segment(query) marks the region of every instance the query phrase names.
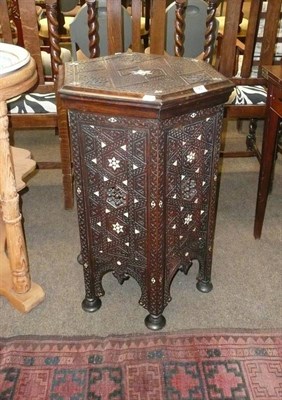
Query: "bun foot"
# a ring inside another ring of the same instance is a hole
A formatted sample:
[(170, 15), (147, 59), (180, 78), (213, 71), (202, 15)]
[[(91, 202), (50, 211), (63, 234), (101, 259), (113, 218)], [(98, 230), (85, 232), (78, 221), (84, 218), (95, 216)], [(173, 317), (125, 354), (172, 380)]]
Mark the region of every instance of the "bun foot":
[(145, 318), (145, 321), (144, 321), (147, 328), (153, 330), (159, 330), (163, 328), (166, 324), (166, 320), (164, 316), (162, 314), (157, 316), (150, 314)]
[(100, 299), (100, 298), (96, 297), (98, 298), (92, 299), (85, 298), (82, 302), (82, 309), (87, 312), (93, 312), (97, 311), (101, 307), (102, 303)]
[(79, 255), (77, 257), (77, 262), (82, 265), (83, 265), (83, 261), (81, 253), (79, 253)]
[(196, 286), (199, 291), (203, 293), (207, 293), (211, 291), (213, 288), (213, 286), (211, 282), (209, 281), (201, 281), (201, 280), (197, 282)]

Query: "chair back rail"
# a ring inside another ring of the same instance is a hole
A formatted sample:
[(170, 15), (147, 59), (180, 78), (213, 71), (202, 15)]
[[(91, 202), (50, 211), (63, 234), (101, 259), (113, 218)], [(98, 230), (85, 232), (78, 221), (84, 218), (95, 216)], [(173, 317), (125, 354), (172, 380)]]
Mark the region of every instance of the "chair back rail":
[[(151, 15), (150, 38), (150, 52), (153, 54), (164, 54), (164, 50), (166, 47), (166, 0), (152, 0), (151, 5)], [(188, 23), (185, 12), (188, 4), (189, 7), (189, 0), (175, 0), (175, 7), (174, 30), (174, 54), (177, 56), (183, 56), (185, 45), (191, 40), (195, 40), (195, 37), (185, 37), (185, 24)], [(206, 27), (205, 31), (204, 52), (203, 59), (208, 62), (212, 62), (213, 47), (216, 39), (216, 21), (215, 16), (217, 7), (220, 1), (218, 0), (204, 0), (207, 4)]]
[(208, 5), (207, 12), (206, 28), (205, 37), (204, 54), (203, 59), (208, 62), (212, 63), (213, 52), (217, 34), (216, 12), (217, 8), (220, 4), (220, 0), (206, 0)]
[(219, 58), (220, 56), (219, 64), (218, 68), (222, 74), (229, 78), (234, 76), (234, 70), (236, 61), (237, 53), (236, 46), (238, 27), (240, 22), (243, 0), (227, 1), (224, 29), (220, 52)]
[[(38, 23), (35, 5), (33, 0), (33, 6), (31, 6), (31, 0), (21, 0), (17, 2), (20, 16), (23, 39), (24, 48), (29, 52), (36, 62), (39, 84), (37, 89), (40, 91), (40, 86), (45, 84), (43, 65), (42, 62), (40, 44), (38, 34)], [(35, 36), (37, 32), (37, 37)]]
[(141, 23), (142, 12), (142, 8), (143, 4), (133, 0), (131, 9), (132, 17), (132, 50), (135, 52), (140, 52), (142, 51), (142, 47), (140, 39)]
[[(18, 4), (18, 0), (10, 0), (9, 2), (6, 0), (1, 0), (0, 3), (0, 22), (2, 17), (1, 26), (3, 22), (4, 24), (2, 27), (5, 36), (3, 36), (5, 43), (17, 44), (23, 47), (24, 45), (23, 40), (23, 36), (20, 17)], [(10, 21), (14, 24), (14, 28), (15, 32), (12, 32), (12, 27)], [(10, 36), (9, 30), (12, 34), (12, 38)]]
[[(274, 50), (277, 38), (277, 33), (280, 19), (281, 15), (281, 9), (282, 1), (280, 0), (274, 1), (268, 1), (267, 12), (266, 10), (264, 33), (262, 39), (262, 46), (260, 58), (260, 66), (265, 65), (269, 65), (273, 63), (273, 57), (275, 52)], [(261, 71), (259, 71), (259, 72), (261, 76)]]
[[(30, 128), (57, 128), (57, 120), (56, 105), (54, 104), (54, 94), (56, 90), (56, 75), (46, 76), (45, 77), (42, 56), (46, 62), (46, 53), (55, 53), (52, 47), (60, 48), (56, 38), (47, 49), (42, 47), (38, 32), (38, 16), (34, 0), (0, 0), (0, 21), (2, 33), (2, 38), (4, 42), (22, 46), (28, 51), (36, 63), (38, 79), (36, 85), (27, 93), (14, 100), (12, 99), (8, 104), (9, 126), (10, 130)], [(47, 3), (54, 5), (58, 0), (46, 0)], [(60, 53), (58, 52), (57, 64), (61, 63), (60, 57)], [(56, 72), (56, 68), (52, 66), (52, 70)], [(50, 60), (47, 60), (49, 69)], [(44, 54), (40, 51), (44, 49)], [(25, 102), (28, 97), (28, 103)], [(53, 57), (51, 57), (51, 65)], [(42, 103), (40, 99), (44, 99)], [(32, 94), (32, 99), (29, 95)], [(17, 108), (20, 110), (18, 113)]]
[(109, 55), (117, 52), (123, 52), (122, 26), (121, 5), (120, 0), (113, 0), (111, 1), (107, 1), (107, 16), (108, 22), (107, 26), (108, 36), (108, 43)]
[(241, 76), (245, 78), (249, 77), (251, 73), (253, 61), (253, 56), (255, 48), (257, 38), (257, 34), (259, 26), (259, 17), (261, 13), (262, 5), (262, 0), (258, 0), (260, 1), (252, 2), (250, 9), (250, 13), (247, 31), (245, 45), (245, 56), (243, 62)]
[(57, 76), (59, 67), (62, 63), (61, 56), (60, 40), (59, 29), (59, 23), (58, 18), (59, 10), (57, 6), (57, 0), (46, 0), (46, 13), (48, 24), (49, 37), (50, 49), (51, 61), (52, 73), (55, 82)]
[[(241, 10), (243, 2), (242, 0), (235, 1), (227, 0), (226, 12), (224, 30), (220, 52), (219, 71), (226, 76), (233, 79), (234, 83), (239, 84), (252, 85), (256, 84), (261, 85), (266, 82), (261, 73), (261, 69), (262, 65), (271, 65), (277, 62), (275, 59), (276, 47), (279, 40), (279, 29), (281, 22), (281, 12), (282, 0), (252, 0), (250, 3), (250, 8), (248, 24), (245, 41), (241, 45), (241, 50), (237, 45), (238, 41), (237, 32), (238, 25), (239, 27)], [(240, 67), (238, 62), (239, 58), (238, 55), (242, 52), (243, 54)]]
[[(0, 20), (3, 42), (16, 44), (25, 48), (36, 62), (38, 78), (38, 82), (36, 86), (32, 91), (40, 93), (47, 93), (55, 91), (55, 79), (58, 68), (58, 64), (61, 63), (59, 41), (59, 35), (55, 36), (48, 49), (43, 47), (39, 36), (38, 21), (38, 17), (34, 0), (11, 0), (8, 4), (7, 0), (0, 0)], [(44, 50), (51, 53), (51, 67), (53, 72), (52, 76), (45, 77), (42, 57), (42, 50)], [(52, 7), (56, 10), (56, 0), (46, 0), (46, 12), (48, 13), (48, 8)], [(53, 31), (54, 29), (52, 25), (57, 23), (56, 18), (54, 18), (50, 25), (50, 30)], [(12, 24), (15, 24), (16, 33), (14, 36), (12, 32)], [(58, 63), (53, 65), (53, 61), (54, 60)], [(50, 15), (54, 16), (55, 14), (49, 12)], [(53, 57), (57, 54), (56, 58)]]
[(13, 42), (12, 32), (11, 27), (8, 6), (6, 0), (0, 0), (0, 15), (1, 35), (4, 42), (12, 44)]
[[(153, 54), (163, 54), (165, 47), (165, 17), (166, 1), (158, 0), (153, 0), (151, 6), (151, 14), (150, 37), (150, 52)], [(177, 8), (180, 2), (176, 2), (176, 6)]]
[[(166, 0), (152, 0), (150, 6), (150, 52), (153, 54), (164, 54), (166, 43)], [(124, 51), (123, 40), (124, 34), (122, 20), (122, 2), (119, 0), (106, 0), (107, 10), (108, 48), (108, 54), (112, 54)], [(207, 5), (206, 28), (204, 46), (204, 60), (211, 62), (213, 46), (215, 40), (216, 28), (215, 14), (219, 0), (206, 0)], [(185, 9), (190, 0), (176, 0), (175, 5), (175, 18), (174, 22), (175, 28), (175, 33), (174, 37), (175, 45), (175, 56), (182, 56), (185, 44)], [(97, 19), (97, 0), (87, 0), (88, 15), (89, 49), (91, 59), (92, 58), (99, 56), (98, 46), (99, 42), (99, 33)], [(132, 39), (131, 37), (132, 51), (138, 52), (143, 51), (141, 42), (140, 31), (142, 11), (142, 0), (132, 0), (131, 6), (132, 16)], [(193, 38), (187, 38), (187, 40), (196, 40)]]

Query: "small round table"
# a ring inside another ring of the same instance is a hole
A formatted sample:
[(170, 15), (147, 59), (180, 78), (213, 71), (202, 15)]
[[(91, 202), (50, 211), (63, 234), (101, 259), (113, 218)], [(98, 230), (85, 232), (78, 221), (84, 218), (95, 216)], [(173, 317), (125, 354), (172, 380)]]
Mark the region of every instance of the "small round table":
[[(17, 309), (22, 312), (28, 312), (44, 299), (44, 292), (40, 286), (32, 282), (30, 277), (26, 245), (22, 225), (22, 218), (19, 207), (19, 196), (17, 192), (22, 189), (25, 185), (21, 178), (29, 173), (35, 168), (35, 162), (30, 159), (30, 153), (25, 150), (17, 149), (11, 150), (9, 142), (7, 107), (6, 100), (22, 93), (30, 89), (37, 81), (36, 65), (34, 60), (28, 57), (18, 69), (13, 70), (12, 64), (10, 69), (7, 73), (0, 75), (0, 190), (0, 295), (6, 297), (11, 304)], [(3, 55), (2, 60), (5, 58), (5, 44), (1, 43), (0, 52), (0, 62), (1, 60), (1, 51)], [(11, 49), (17, 53), (17, 46), (7, 45), (8, 53)], [(17, 159), (21, 160), (20, 166), (17, 165)], [(18, 66), (19, 64), (16, 58), (15, 59)]]

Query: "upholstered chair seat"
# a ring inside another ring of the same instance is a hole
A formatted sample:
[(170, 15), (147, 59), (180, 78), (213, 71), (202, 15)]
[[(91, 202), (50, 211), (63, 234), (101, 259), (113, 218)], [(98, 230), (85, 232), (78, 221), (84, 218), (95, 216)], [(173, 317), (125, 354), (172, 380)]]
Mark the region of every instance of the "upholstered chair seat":
[(237, 85), (232, 92), (226, 104), (239, 105), (251, 105), (264, 104), (266, 103), (267, 91), (266, 87), (257, 85), (255, 86), (241, 85)]
[[(28, 93), (17, 96), (11, 99), (7, 102), (8, 112), (11, 114), (18, 114), (41, 113), (55, 113), (57, 112), (55, 91), (45, 93)], [(50, 54), (45, 51), (41, 51), (41, 55), (43, 66), (45, 76), (51, 76), (51, 59)], [(66, 62), (71, 61), (71, 51), (62, 47), (61, 52), (61, 58), (62, 62)]]

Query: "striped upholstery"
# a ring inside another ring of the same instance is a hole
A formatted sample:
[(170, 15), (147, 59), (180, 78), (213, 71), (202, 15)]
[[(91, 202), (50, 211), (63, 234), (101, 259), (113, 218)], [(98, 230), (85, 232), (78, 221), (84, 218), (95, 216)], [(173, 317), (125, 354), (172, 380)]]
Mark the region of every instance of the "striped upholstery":
[[(56, 97), (54, 92), (41, 94), (42, 93), (29, 93), (18, 96), (11, 99), (7, 102), (8, 112), (10, 114), (21, 114), (44, 113), (57, 113), (56, 104)], [(44, 73), (46, 76), (51, 75), (51, 61), (50, 54), (44, 51), (41, 51), (41, 55), (43, 63)], [(63, 62), (71, 61), (71, 54), (70, 50), (61, 47), (61, 58)]]
[(55, 93), (48, 93), (44, 94), (38, 93), (28, 93), (15, 97), (7, 102), (8, 112), (12, 114), (49, 113), (56, 113), (56, 98)]
[(266, 102), (267, 92), (266, 88), (262, 86), (257, 86), (237, 85), (232, 92), (227, 103), (228, 104), (238, 105), (265, 104)]
[[(227, 104), (239, 105), (266, 104), (267, 90), (264, 86), (258, 86), (237, 85), (231, 94)], [(255, 47), (254, 54), (254, 65), (251, 72), (251, 77), (254, 78), (258, 77), (258, 66), (260, 58), (261, 48), (261, 44), (262, 38), (264, 34), (265, 16), (268, 2), (264, 1), (262, 5), (262, 13), (258, 29), (258, 40)], [(280, 21), (277, 33), (277, 40), (275, 53), (274, 58), (274, 63), (279, 64), (282, 56), (282, 18)], [(238, 71), (235, 77), (240, 77), (240, 71), (242, 63), (242, 59), (243, 55), (238, 57)], [(281, 12), (282, 14), (282, 7)]]

